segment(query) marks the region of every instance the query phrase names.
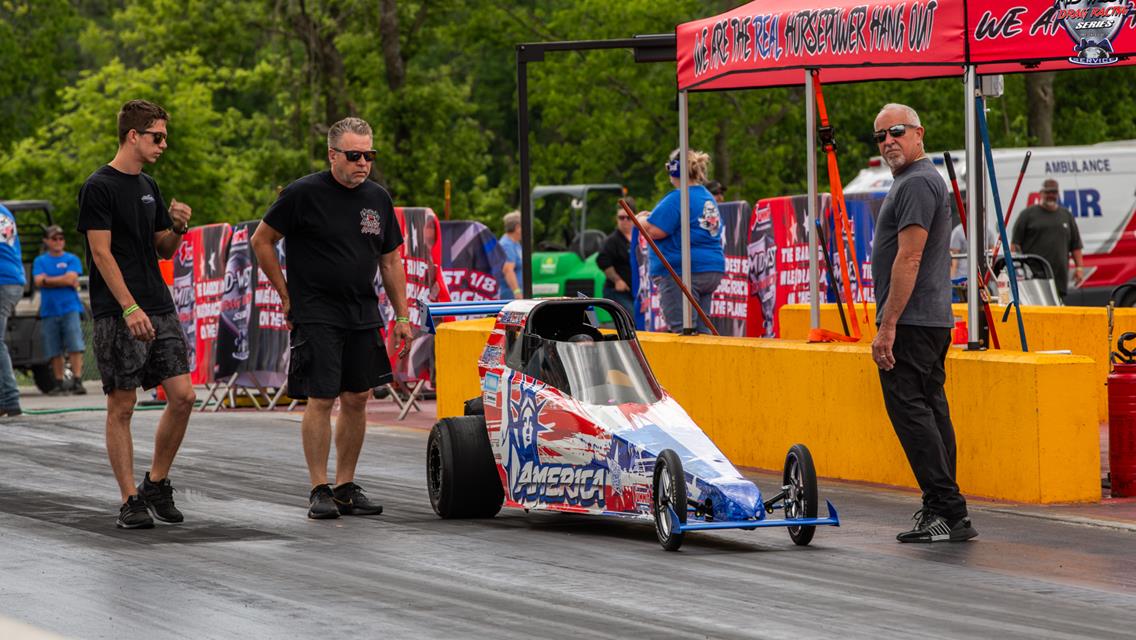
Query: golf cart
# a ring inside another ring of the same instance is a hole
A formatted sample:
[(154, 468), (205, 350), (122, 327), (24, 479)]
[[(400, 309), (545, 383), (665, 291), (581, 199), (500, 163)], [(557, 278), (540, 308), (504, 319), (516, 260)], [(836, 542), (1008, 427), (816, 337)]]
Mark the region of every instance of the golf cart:
[(605, 277), (596, 264), (595, 258), (612, 226), (609, 215), (603, 215), (589, 222), (589, 203), (601, 206), (600, 210), (610, 214), (616, 212), (616, 200), (626, 195), (626, 188), (619, 184), (592, 184), (537, 186), (532, 192), (535, 240), (531, 268), (534, 297), (564, 296), (573, 297), (580, 293), (589, 296), (601, 296)]

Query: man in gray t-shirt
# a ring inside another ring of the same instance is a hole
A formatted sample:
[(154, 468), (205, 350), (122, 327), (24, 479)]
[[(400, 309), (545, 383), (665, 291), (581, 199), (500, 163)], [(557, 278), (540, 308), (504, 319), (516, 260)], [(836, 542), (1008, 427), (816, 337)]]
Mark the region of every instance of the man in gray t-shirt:
[(881, 209), (875, 229), (872, 262), (877, 308), (877, 335), (872, 344), (872, 358), (877, 363), (886, 410), (922, 491), (923, 507), (915, 513), (915, 527), (896, 536), (900, 542), (965, 541), (977, 535), (968, 516), (966, 504), (955, 479), (956, 461), (955, 437), (944, 388), (946, 355), (951, 343), (950, 241), (951, 217), (946, 184), (924, 152), (922, 127), (917, 113), (906, 105), (887, 104), (876, 117), (874, 138), (895, 179)]
[(953, 327), (950, 286), (950, 250), (951, 216), (946, 185), (931, 161), (924, 154), (900, 169), (882, 205), (875, 230), (872, 261), (877, 306), (876, 323), (882, 326), (887, 302), (891, 294), (893, 270), (900, 246), (901, 232), (915, 226), (925, 234), (921, 253), (909, 257), (915, 259), (916, 279), (907, 299), (898, 302), (898, 324), (947, 328)]

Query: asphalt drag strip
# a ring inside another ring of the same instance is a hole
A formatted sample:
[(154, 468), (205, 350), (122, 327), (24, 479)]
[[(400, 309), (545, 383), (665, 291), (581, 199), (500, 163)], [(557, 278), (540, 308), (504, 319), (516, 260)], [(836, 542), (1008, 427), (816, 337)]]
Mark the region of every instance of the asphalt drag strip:
[[(436, 638), (796, 638), (805, 637), (1130, 638), (1136, 609), (1136, 557), (1132, 530), (1021, 516), (1009, 508), (975, 506), (971, 513), (980, 538), (964, 544), (900, 545), (893, 535), (908, 526), (919, 501), (913, 493), (822, 481), (820, 494), (838, 507), (844, 526), (819, 529), (811, 547), (798, 547), (779, 529), (690, 533), (678, 554), (661, 551), (651, 526), (611, 519), (506, 510), (489, 521), (442, 521), (433, 514), (425, 490), (425, 430), (371, 426), (356, 481), (386, 508), (383, 516), (314, 522), (305, 518), (308, 489), (296, 413), (195, 413), (171, 476), (186, 523), (139, 531), (115, 530), (118, 497), (103, 446), (102, 412), (24, 417), (0, 421), (0, 616), (49, 632), (79, 638), (345, 637)], [(136, 473), (147, 469), (158, 412), (135, 413)], [(764, 492), (771, 493), (777, 480), (770, 474), (753, 475)]]

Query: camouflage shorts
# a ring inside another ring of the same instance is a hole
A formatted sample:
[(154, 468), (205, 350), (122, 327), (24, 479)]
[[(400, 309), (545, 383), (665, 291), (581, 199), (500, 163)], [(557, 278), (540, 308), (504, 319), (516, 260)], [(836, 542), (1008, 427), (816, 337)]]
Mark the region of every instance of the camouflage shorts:
[(155, 340), (148, 342), (139, 341), (132, 336), (122, 316), (96, 318), (94, 325), (93, 346), (104, 392), (108, 394), (113, 390), (133, 390), (140, 386), (146, 389), (153, 388), (166, 379), (189, 373), (187, 345), (176, 313), (149, 316), (155, 330)]

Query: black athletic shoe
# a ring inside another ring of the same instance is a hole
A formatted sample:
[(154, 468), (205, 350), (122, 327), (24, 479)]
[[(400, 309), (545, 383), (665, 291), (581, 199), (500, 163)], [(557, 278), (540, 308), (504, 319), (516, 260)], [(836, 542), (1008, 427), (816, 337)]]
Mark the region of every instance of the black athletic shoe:
[(308, 513), (308, 517), (312, 519), (331, 519), (338, 518), (340, 514), (335, 502), (332, 487), (326, 483), (313, 488), (310, 494), (310, 507)]
[(383, 506), (373, 502), (365, 496), (363, 489), (353, 482), (347, 482), (334, 488), (333, 493), (335, 504), (340, 515), (377, 515), (383, 512)]
[(174, 489), (167, 477), (156, 483), (151, 481), (149, 471), (138, 487), (138, 494), (143, 500), (147, 509), (154, 519), (167, 523), (181, 523), (184, 519), (183, 514), (175, 507), (172, 495)]
[(127, 501), (122, 505), (116, 523), (117, 528), (130, 529), (148, 529), (154, 527), (154, 523), (147, 511), (145, 502), (140, 495), (129, 496)]
[(85, 395), (87, 392), (81, 380), (77, 378), (71, 378), (65, 385), (65, 390), (74, 395)]
[(22, 415), (23, 412), (19, 406), (13, 407), (0, 408), (0, 417), (13, 417)]
[(46, 394), (50, 396), (55, 396), (66, 395), (69, 391), (69, 383), (62, 380), (56, 380), (55, 385)]
[(909, 531), (903, 532), (897, 535), (897, 541), (906, 543), (960, 542), (976, 537), (978, 532), (972, 527), (970, 519), (966, 516), (951, 523), (941, 516), (933, 514), (930, 518), (917, 523), (916, 527)]

